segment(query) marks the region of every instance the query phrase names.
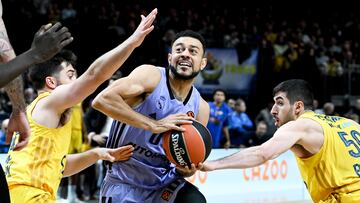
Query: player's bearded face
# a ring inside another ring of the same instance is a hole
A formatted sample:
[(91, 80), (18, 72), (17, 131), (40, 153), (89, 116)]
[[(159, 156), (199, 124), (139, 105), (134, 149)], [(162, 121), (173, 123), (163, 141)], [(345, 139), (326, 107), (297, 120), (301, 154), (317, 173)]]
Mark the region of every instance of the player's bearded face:
[(286, 98), (286, 94), (282, 92), (275, 94), (274, 100), (275, 102), (271, 110), (275, 123), (276, 127), (279, 127), (285, 124), (290, 121), (295, 120), (295, 115), (293, 105), (289, 103), (291, 102)]
[(55, 74), (54, 78), (55, 77), (57, 81), (57, 86), (59, 86), (64, 84), (68, 84), (76, 80), (77, 76), (77, 75), (76, 71), (71, 64), (68, 64), (64, 62), (60, 65), (64, 67), (63, 68), (59, 73)]
[(181, 68), (177, 68), (173, 66), (173, 65), (169, 65), (169, 68), (173, 74), (176, 79), (185, 80), (191, 80), (197, 76), (200, 72), (200, 70), (196, 71), (191, 71), (193, 72), (189, 75), (182, 74), (180, 70), (177, 70)]
[(200, 72), (202, 67), (206, 66), (206, 62), (203, 58), (203, 46), (199, 40), (191, 37), (180, 37), (173, 43), (171, 52), (168, 56), (169, 68), (174, 78), (181, 80), (191, 80), (195, 78)]
[(281, 112), (279, 116), (280, 118), (280, 120), (279, 125), (281, 126), (285, 124), (290, 121), (295, 120), (294, 118), (295, 116), (293, 114), (293, 108), (291, 105), (290, 109), (286, 110), (288, 111)]

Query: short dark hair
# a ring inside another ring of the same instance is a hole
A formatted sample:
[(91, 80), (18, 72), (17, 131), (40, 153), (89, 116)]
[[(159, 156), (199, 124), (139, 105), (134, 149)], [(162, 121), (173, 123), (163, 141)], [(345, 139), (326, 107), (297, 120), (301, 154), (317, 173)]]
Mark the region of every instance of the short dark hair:
[(183, 37), (191, 37), (199, 40), (201, 43), (203, 47), (204, 53), (205, 55), (206, 43), (204, 37), (200, 34), (194, 31), (190, 30), (186, 30), (182, 31), (176, 34), (174, 38), (171, 43), (171, 47), (173, 44), (178, 38)]
[(221, 92), (224, 93), (225, 97), (226, 95), (226, 91), (224, 89), (218, 88), (213, 91), (213, 97), (217, 92)]
[(72, 51), (68, 50), (63, 50), (59, 52), (59, 53), (49, 60), (45, 62), (38, 64), (37, 64), (30, 68), (29, 74), (28, 75), (29, 79), (32, 83), (33, 87), (37, 90), (42, 89), (45, 85), (45, 78), (49, 76), (54, 76), (60, 72), (62, 70), (61, 63), (65, 61), (66, 62), (74, 66), (76, 65), (77, 57)]
[(313, 108), (313, 102), (314, 98), (311, 85), (306, 81), (301, 79), (291, 79), (282, 82), (276, 86), (273, 90), (273, 95), (277, 94), (278, 92), (282, 92), (286, 93), (286, 96), (289, 100), (291, 104), (293, 104), (297, 101), (301, 101), (304, 103), (304, 107), (307, 111), (308, 110)]

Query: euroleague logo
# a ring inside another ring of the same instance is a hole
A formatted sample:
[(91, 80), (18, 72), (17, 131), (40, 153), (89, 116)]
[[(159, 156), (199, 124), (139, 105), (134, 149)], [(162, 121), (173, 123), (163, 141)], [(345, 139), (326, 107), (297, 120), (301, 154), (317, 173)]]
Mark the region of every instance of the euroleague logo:
[(167, 190), (163, 191), (163, 193), (161, 194), (161, 198), (166, 201), (169, 201), (171, 197), (172, 194), (173, 193)]
[(186, 114), (191, 117), (194, 118), (195, 118), (194, 112), (192, 111), (188, 111)]

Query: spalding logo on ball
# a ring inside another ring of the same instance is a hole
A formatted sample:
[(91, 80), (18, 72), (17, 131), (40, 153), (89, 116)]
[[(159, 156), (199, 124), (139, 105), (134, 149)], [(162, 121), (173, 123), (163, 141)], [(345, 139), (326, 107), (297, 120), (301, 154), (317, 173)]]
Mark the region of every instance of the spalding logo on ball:
[(190, 168), (192, 163), (197, 164), (206, 160), (210, 153), (212, 148), (212, 140), (211, 135), (206, 127), (194, 120), (192, 124), (185, 124), (181, 126), (187, 130), (183, 132), (174, 130), (165, 132), (163, 136), (163, 147), (165, 151), (166, 155), (170, 162), (174, 163), (176, 165), (185, 167), (186, 165)]

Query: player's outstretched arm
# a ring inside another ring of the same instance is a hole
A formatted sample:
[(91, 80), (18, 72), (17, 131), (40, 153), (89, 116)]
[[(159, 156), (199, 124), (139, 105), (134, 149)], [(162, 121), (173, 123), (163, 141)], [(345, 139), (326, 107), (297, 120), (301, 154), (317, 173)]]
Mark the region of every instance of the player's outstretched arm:
[[(54, 25), (48, 24), (41, 27), (35, 35), (32, 44), (31, 48), (27, 51), (19, 55), (5, 64), (0, 64), (0, 72), (1, 70), (0, 79), (0, 86), (4, 85), (11, 81), (22, 73), (28, 68), (32, 65), (43, 62), (51, 58), (57, 53), (65, 46), (72, 42), (73, 38), (67, 28), (62, 26), (59, 22)], [(10, 43), (7, 45), (11, 47)]]
[(147, 17), (141, 16), (141, 21), (137, 28), (131, 36), (118, 46), (101, 56), (92, 63), (85, 73), (82, 74), (77, 80), (70, 84), (58, 86), (47, 99), (46, 103), (50, 108), (55, 110), (60, 113), (81, 101), (96, 90), (102, 83), (110, 78), (114, 73), (125, 61), (130, 55), (134, 49), (141, 45), (144, 39), (154, 28), (153, 23), (157, 14), (157, 9), (154, 9)]
[(75, 154), (71, 154), (67, 156), (67, 161), (64, 172), (64, 177), (72, 176), (73, 175), (92, 165), (98, 160), (104, 160), (112, 162), (119, 161), (124, 161), (129, 159), (133, 153), (134, 147), (131, 145), (126, 145), (115, 149), (101, 148), (95, 148), (82, 153)]
[(5, 88), (12, 104), (13, 111), (10, 117), (7, 135), (7, 143), (9, 143), (14, 132), (18, 132), (20, 135), (18, 144), (14, 148), (14, 150), (19, 150), (27, 144), (30, 132), (30, 128), (27, 122), (25, 111), (25, 101), (23, 93), (23, 81), (20, 75), (21, 73), (33, 64), (41, 62), (51, 57), (72, 41), (71, 35), (67, 30), (67, 28), (62, 28), (60, 24), (56, 24), (52, 28), (51, 24), (41, 27), (39, 31), (36, 33), (30, 50), (24, 53), (17, 58), (9, 40), (4, 22), (2, 18), (2, 3), (0, 0), (0, 59), (1, 63), (0, 68), (1, 73), (0, 76), (0, 87), (8, 83), (9, 83)]
[[(25, 105), (26, 107), (24, 96), (22, 91), (18, 91), (23, 89), (23, 81), (21, 76), (19, 76), (10, 82), (5, 88), (6, 93), (7, 93), (12, 104), (12, 112), (9, 121), (7, 133), (7, 138), (6, 142), (9, 143), (12, 136), (15, 131), (20, 133), (19, 143), (14, 147), (14, 150), (21, 149), (22, 146), (26, 145), (28, 139), (27, 139), (30, 133), (30, 128), (27, 121), (25, 113)], [(2, 9), (1, 0), (0, 3), (0, 58), (1, 64), (7, 63), (16, 57), (15, 53), (12, 47), (8, 37), (6, 28), (2, 18), (1, 17)], [(5, 74), (1, 76), (6, 76)]]
[(250, 147), (239, 151), (229, 156), (215, 160), (206, 161), (199, 167), (203, 171), (209, 171), (223, 169), (238, 169), (254, 167), (262, 164), (269, 160), (273, 159), (277, 157), (288, 150), (301, 140), (304, 135), (303, 131), (298, 129), (296, 122), (289, 122), (277, 130), (272, 138), (266, 142), (259, 146)]
[(53, 26), (50, 24), (42, 26), (39, 31), (35, 35), (31, 49), (17, 57), (16, 56), (8, 38), (4, 22), (0, 18), (0, 34), (1, 38), (0, 43), (0, 59), (3, 64), (0, 65), (0, 70), (3, 74), (0, 74), (0, 85), (6, 84), (7, 82), (11, 81), (5, 88), (13, 107), (13, 111), (10, 118), (7, 134), (7, 143), (9, 143), (14, 132), (18, 132), (20, 134), (19, 141), (13, 150), (18, 150), (22, 148), (27, 144), (30, 133), (30, 129), (25, 114), (25, 100), (23, 94), (23, 81), (21, 76), (18, 76), (33, 64), (42, 62), (50, 58), (61, 50), (65, 46), (73, 40), (67, 28), (63, 27), (58, 23)]

